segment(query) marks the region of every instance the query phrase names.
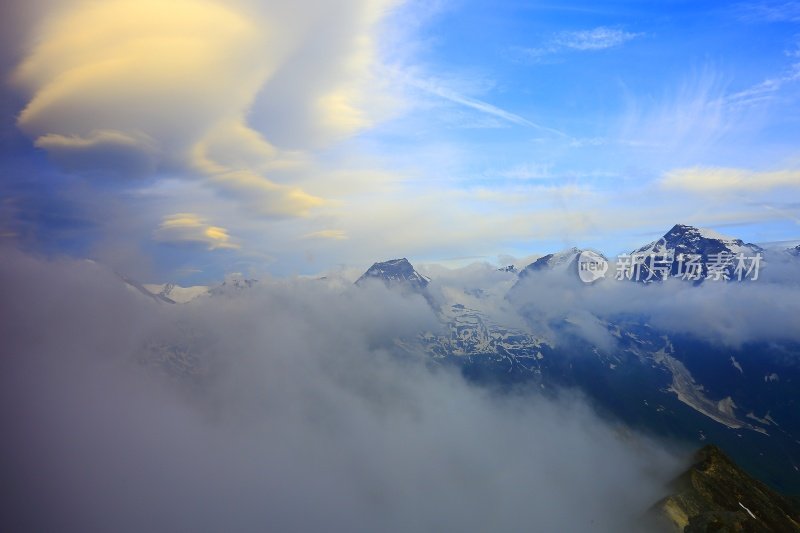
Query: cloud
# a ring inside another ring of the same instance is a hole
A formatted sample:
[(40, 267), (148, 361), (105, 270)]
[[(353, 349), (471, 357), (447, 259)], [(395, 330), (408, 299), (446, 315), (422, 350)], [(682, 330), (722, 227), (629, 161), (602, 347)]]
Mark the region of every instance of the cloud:
[[(278, 2), (265, 5), (243, 0), (176, 0), (165, 4), (156, 0), (112, 0), (101, 3), (77, 0), (48, 12), (28, 41), (32, 43), (14, 74), (14, 81), (31, 97), (19, 116), (18, 126), (56, 161), (67, 169), (102, 176), (142, 176), (164, 171), (199, 178), (263, 216), (304, 216), (324, 202), (321, 198), (283, 180), (279, 171), (302, 163), (294, 152), (280, 148), (271, 139), (283, 140), (282, 130), (294, 130), (310, 141), (296, 148), (305, 149), (324, 141), (349, 135), (372, 124), (370, 113), (359, 105), (379, 99), (369, 97), (370, 70), (375, 61), (370, 33), (390, 4), (379, 0), (304, 1), (301, 5)], [(273, 105), (296, 114), (274, 116), (269, 110)], [(288, 83), (297, 91), (276, 90)], [(294, 76), (308, 74), (300, 85)], [(320, 48), (309, 54), (309, 46)]]
[(435, 325), (435, 318), (423, 297), (393, 293), (383, 287), (333, 289), (318, 280), (265, 281), (235, 296), (201, 298), (185, 306), (157, 306), (97, 264), (75, 261), (42, 261), (5, 249), (0, 256), (0, 286), (9, 320), (0, 321), (0, 338), (6, 354), (0, 361), (0, 419), (5, 430), (0, 461), (7, 482), (14, 486), (3, 522), (16, 531), (51, 530), (66, 523), (80, 531), (315, 531), (518, 531), (534, 525), (549, 531), (636, 531), (641, 514), (665, 493), (664, 483), (677, 471), (675, 462), (652, 441), (607, 425), (579, 399), (566, 394), (557, 402), (536, 394), (500, 395), (478, 388), (412, 354), (399, 355), (393, 339)]
[(427, 80), (415, 78), (409, 78), (405, 81), (412, 86), (449, 101), (478, 111), (504, 120), (510, 123), (523, 126), (531, 127), (557, 133), (562, 136), (564, 134), (532, 122), (518, 115), (483, 101), (465, 96), (443, 85), (439, 82), (434, 80)]
[(663, 188), (689, 191), (697, 193), (711, 193), (715, 194), (731, 192), (752, 192), (765, 191), (780, 187), (800, 187), (800, 171), (794, 170), (766, 171), (754, 171), (734, 168), (718, 167), (694, 167), (673, 170), (665, 174), (659, 183)]
[(547, 57), (571, 51), (595, 51), (618, 47), (642, 35), (638, 33), (627, 32), (620, 29), (601, 26), (589, 30), (563, 31), (556, 34), (542, 46), (531, 48), (520, 48), (521, 53), (529, 59), (541, 60)]
[(760, 21), (767, 22), (796, 22), (800, 21), (800, 2), (794, 1), (789, 1), (761, 0), (763, 1), (741, 3), (735, 6), (739, 16), (744, 20), (754, 22)]
[(655, 100), (629, 97), (626, 111), (621, 118), (618, 139), (632, 140), (648, 154), (648, 165), (657, 167), (660, 160), (674, 164), (675, 159), (690, 160), (707, 157), (711, 151), (724, 137), (737, 133), (743, 125), (751, 126), (752, 122), (741, 107), (726, 105), (726, 83), (721, 73), (707, 67), (694, 72), (680, 83), (664, 91), (663, 95)]
[(132, 177), (150, 174), (155, 171), (159, 157), (158, 149), (153, 140), (145, 135), (106, 130), (93, 130), (86, 136), (47, 133), (37, 138), (34, 143), (36, 147), (45, 149), (54, 161), (67, 170), (82, 171), (107, 175), (118, 175), (124, 177)]
[(226, 249), (239, 249), (239, 245), (232, 241), (230, 236), (225, 228), (217, 226), (209, 225), (205, 219), (193, 213), (178, 213), (164, 217), (160, 226), (154, 231), (154, 237), (157, 241), (171, 243), (199, 243), (207, 246), (209, 250)]
[(620, 46), (625, 43), (640, 36), (642, 34), (628, 32), (618, 29), (606, 27), (599, 27), (589, 30), (560, 32), (553, 40), (553, 46), (560, 48), (566, 48), (580, 51), (599, 50)]
[(800, 263), (786, 254), (767, 254), (758, 280), (746, 283), (703, 283), (700, 287), (675, 278), (664, 283), (648, 285), (612, 279), (615, 265), (610, 266), (610, 277), (590, 286), (581, 283), (573, 269), (546, 271), (525, 278), (510, 297), (513, 305), (537, 327), (550, 337), (560, 335), (548, 325), (567, 322), (574, 326), (573, 332), (595, 345), (613, 351), (617, 342), (603, 323), (617, 323), (626, 317), (636, 317), (637, 321), (649, 324), (658, 331), (691, 336), (714, 344), (739, 348), (748, 342), (800, 342), (800, 333), (794, 325), (800, 313)]
[(341, 240), (345, 240), (348, 238), (347, 234), (344, 230), (334, 229), (327, 229), (310, 233), (304, 236), (305, 238), (318, 239)]
[(724, 101), (727, 105), (734, 106), (744, 106), (758, 104), (772, 100), (781, 89), (786, 85), (800, 80), (800, 62), (792, 64), (785, 72), (775, 77), (768, 78), (753, 86), (724, 97)]

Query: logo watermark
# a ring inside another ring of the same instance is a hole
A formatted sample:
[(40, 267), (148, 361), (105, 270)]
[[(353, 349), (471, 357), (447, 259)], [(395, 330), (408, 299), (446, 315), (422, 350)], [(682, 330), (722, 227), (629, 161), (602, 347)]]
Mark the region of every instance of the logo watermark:
[(585, 283), (592, 283), (604, 277), (609, 268), (608, 261), (600, 254), (590, 250), (586, 250), (580, 253), (578, 260), (578, 273), (581, 280)]
[[(754, 281), (758, 279), (763, 257), (760, 253), (748, 255), (743, 253), (721, 252), (707, 254), (705, 261), (701, 254), (680, 254), (676, 256), (673, 251), (643, 253), (621, 254), (616, 258), (614, 279), (648, 282), (660, 281), (672, 277), (693, 281)], [(586, 283), (592, 283), (606, 276), (609, 266), (608, 261), (599, 253), (588, 250), (582, 252), (578, 259), (578, 273), (581, 280)]]

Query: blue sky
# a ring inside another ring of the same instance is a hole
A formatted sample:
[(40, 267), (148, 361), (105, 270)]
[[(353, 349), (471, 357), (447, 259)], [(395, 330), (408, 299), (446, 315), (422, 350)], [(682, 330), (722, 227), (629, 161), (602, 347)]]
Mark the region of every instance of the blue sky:
[(612, 254), (652, 240), (678, 222), (706, 226), (756, 243), (800, 238), (800, 129), (800, 2), (518, 2), (349, 0), (257, 3), (247, 0), (180, 0), (169, 6), (154, 1), (112, 0), (101, 5), (79, 0), (44, 1), (3, 7), (6, 84), (3, 91), (0, 232), (6, 242), (42, 252), (94, 257), (146, 281), (208, 282), (229, 273), (312, 274), (343, 266), (358, 268), (394, 256), (453, 265), (475, 260), (499, 262), (574, 246), (591, 246)]

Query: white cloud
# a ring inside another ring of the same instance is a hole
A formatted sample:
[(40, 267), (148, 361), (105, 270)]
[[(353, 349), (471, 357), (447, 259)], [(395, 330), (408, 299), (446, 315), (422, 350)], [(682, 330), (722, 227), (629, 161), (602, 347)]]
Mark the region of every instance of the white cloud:
[(679, 465), (654, 442), (601, 420), (582, 400), (566, 393), (551, 401), (533, 391), (504, 396), (474, 386), (441, 367), (431, 368), (420, 354), (397, 354), (395, 339), (436, 325), (434, 314), (422, 296), (397, 294), (382, 287), (336, 287), (317, 280), (264, 281), (234, 297), (200, 298), (184, 306), (159, 306), (98, 265), (75, 261), (45, 262), (3, 249), (0, 284), (10, 320), (0, 321), (0, 335), (9, 355), (0, 361), (0, 415), (5, 431), (2, 448), (5, 481), (16, 488), (5, 520), (20, 530), (51, 531), (66, 523), (82, 531), (385, 531), (521, 531), (534, 524), (549, 531), (651, 531), (641, 522), (644, 511), (663, 496)]
[(498, 107), (487, 102), (461, 94), (447, 87), (437, 80), (408, 77), (403, 79), (409, 85), (459, 105), (496, 117), (513, 124), (534, 128), (560, 136), (565, 136), (562, 132), (533, 122), (519, 115)]
[(644, 97), (635, 97), (626, 92), (627, 108), (621, 117), (617, 138), (634, 141), (648, 156), (648, 165), (656, 167), (682, 161), (690, 161), (705, 157), (728, 135), (737, 133), (743, 125), (748, 123), (745, 109), (727, 105), (724, 99), (727, 84), (722, 74), (709, 67), (693, 72), (681, 82), (672, 87), (667, 87), (658, 98)]
[(769, 22), (781, 22), (783, 21), (796, 22), (800, 21), (800, 2), (795, 1), (769, 0), (761, 0), (741, 3), (735, 6), (736, 10), (741, 18), (747, 21), (756, 22), (760, 21)]
[(342, 230), (334, 229), (327, 229), (309, 233), (304, 238), (317, 239), (342, 240), (346, 240), (348, 237), (346, 232)]
[(522, 55), (532, 60), (544, 60), (548, 57), (571, 51), (595, 51), (618, 47), (642, 35), (641, 33), (626, 32), (621, 29), (601, 26), (589, 30), (563, 31), (556, 34), (549, 40), (539, 47), (523, 48), (519, 49)]
[(780, 187), (800, 187), (800, 170), (758, 171), (721, 167), (694, 167), (671, 170), (664, 175), (660, 182), (661, 186), (667, 189), (675, 189), (701, 193), (717, 194), (731, 192), (750, 192), (764, 191)]
[(723, 98), (725, 103), (732, 106), (745, 106), (757, 104), (773, 100), (777, 93), (788, 84), (800, 80), (800, 63), (794, 63), (783, 73), (775, 77), (769, 78), (753, 86), (726, 96)]
[(553, 45), (558, 48), (567, 48), (581, 51), (600, 50), (619, 46), (627, 42), (640, 36), (640, 33), (636, 33), (626, 32), (620, 29), (605, 27), (599, 27), (589, 30), (560, 32), (553, 40)]

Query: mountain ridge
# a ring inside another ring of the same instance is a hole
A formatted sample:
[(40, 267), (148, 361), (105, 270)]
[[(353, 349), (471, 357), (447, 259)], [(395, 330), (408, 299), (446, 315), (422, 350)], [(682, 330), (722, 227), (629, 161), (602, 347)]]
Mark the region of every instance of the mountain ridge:
[(707, 445), (696, 452), (693, 464), (671, 484), (672, 494), (658, 502), (653, 509), (677, 530), (686, 533), (703, 533), (711, 531), (730, 531), (776, 533), (800, 531), (800, 513), (797, 504), (751, 476), (732, 460), (716, 445)]

